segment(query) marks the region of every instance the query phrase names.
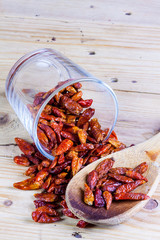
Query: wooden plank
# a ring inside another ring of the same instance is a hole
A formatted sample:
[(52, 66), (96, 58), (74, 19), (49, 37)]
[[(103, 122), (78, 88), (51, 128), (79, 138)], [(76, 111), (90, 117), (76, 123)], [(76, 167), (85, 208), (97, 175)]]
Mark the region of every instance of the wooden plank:
[[(107, 83), (114, 89), (125, 91), (132, 91), (153, 93), (160, 94), (160, 70), (159, 66), (160, 56), (160, 42), (159, 44), (160, 29), (156, 27), (141, 27), (117, 25), (98, 23), (71, 21), (66, 22), (62, 20), (61, 21), (44, 19), (32, 19), (28, 18), (20, 19), (16, 17), (0, 17), (0, 42), (1, 46), (0, 53), (0, 70), (2, 74), (0, 78), (5, 79), (13, 63), (24, 54), (35, 49), (47, 47), (54, 48), (73, 60), (76, 63), (80, 65), (90, 72), (96, 77), (103, 80)], [(90, 55), (90, 52), (95, 52), (95, 55)], [(56, 41), (51, 40), (54, 35)]]
[(155, 25), (159, 26), (160, 19), (159, 12), (160, 2), (157, 0), (152, 0), (152, 2), (148, 0), (141, 0), (137, 1), (133, 0), (128, 1), (122, 0), (110, 0), (106, 1), (100, 0), (86, 0), (81, 3), (77, 0), (69, 0), (71, 1), (63, 0), (51, 0), (39, 1), (37, 5), (35, 1), (30, 1), (22, 0), (20, 1), (16, 0), (12, 1), (8, 0), (1, 0), (0, 3), (1, 10), (1, 14), (9, 16), (25, 16), (34, 18), (44, 18), (51, 19), (53, 18), (58, 19), (62, 19), (62, 18), (66, 21), (71, 19), (74, 20), (87, 20), (91, 22), (95, 22), (97, 21), (106, 23), (109, 22), (113, 24), (121, 23), (125, 24), (144, 25)]

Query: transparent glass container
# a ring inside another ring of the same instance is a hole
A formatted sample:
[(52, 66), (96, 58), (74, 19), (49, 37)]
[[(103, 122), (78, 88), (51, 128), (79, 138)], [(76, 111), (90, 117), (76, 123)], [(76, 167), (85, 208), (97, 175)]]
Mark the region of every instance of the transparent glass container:
[[(45, 106), (55, 94), (64, 88), (74, 83), (79, 82), (82, 84), (83, 99), (93, 99), (92, 108), (95, 108), (95, 112), (94, 117), (97, 117), (102, 128), (103, 129), (109, 128), (107, 139), (114, 128), (117, 119), (118, 109), (118, 105), (116, 97), (112, 89), (107, 84), (100, 80), (95, 78), (95, 77), (57, 51), (50, 49), (40, 49), (35, 51), (34, 51), (27, 54), (18, 60), (11, 69), (6, 80), (6, 97), (20, 120), (32, 138), (40, 152), (46, 157), (52, 160), (55, 158), (46, 151), (40, 143), (37, 134), (37, 126), (39, 118)], [(30, 110), (30, 106), (33, 104), (35, 95), (40, 92), (47, 92), (52, 89), (42, 104), (37, 112), (33, 114)]]

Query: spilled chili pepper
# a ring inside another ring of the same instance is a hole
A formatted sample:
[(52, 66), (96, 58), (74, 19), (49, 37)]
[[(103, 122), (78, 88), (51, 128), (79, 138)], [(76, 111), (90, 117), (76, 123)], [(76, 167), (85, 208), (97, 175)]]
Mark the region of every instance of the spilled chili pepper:
[[(32, 214), (33, 220), (40, 223), (50, 223), (61, 220), (60, 211), (63, 206), (62, 215), (77, 219), (67, 206), (65, 200), (65, 192), (68, 183), (75, 174), (87, 165), (98, 159), (111, 153), (125, 148), (125, 145), (119, 141), (115, 132), (111, 133), (110, 137), (106, 140), (109, 129), (102, 130), (99, 122), (97, 118), (92, 118), (96, 110), (92, 107), (93, 99), (82, 99), (83, 93), (81, 89), (82, 87), (81, 83), (76, 83), (63, 89), (52, 98), (45, 107), (39, 119), (37, 130), (37, 135), (42, 146), (46, 151), (56, 157), (52, 161), (46, 158), (39, 152), (34, 143), (30, 143), (21, 138), (15, 138), (16, 142), (23, 154), (20, 156), (14, 156), (14, 162), (29, 168), (25, 171), (25, 175), (31, 177), (23, 181), (14, 184), (14, 187), (23, 190), (29, 190), (42, 189), (42, 193), (34, 194), (35, 198), (34, 202), (36, 210)], [(105, 178), (107, 174), (118, 173), (110, 171), (114, 162), (112, 159), (110, 159), (101, 164), (93, 171), (89, 174), (87, 179), (85, 200), (87, 204), (100, 207), (104, 206), (108, 209), (112, 203), (110, 192), (104, 191), (100, 189), (105, 180), (101, 181), (99, 177)], [(33, 105), (27, 105), (30, 112), (35, 116), (42, 103), (53, 91), (53, 89), (47, 92), (41, 92), (35, 95)], [(87, 226), (87, 222), (80, 220), (77, 224), (78, 227), (83, 228)], [(141, 168), (145, 169), (146, 165), (134, 170), (142, 174)], [(108, 186), (114, 185), (116, 180), (112, 181)], [(95, 188), (97, 189), (95, 193)]]

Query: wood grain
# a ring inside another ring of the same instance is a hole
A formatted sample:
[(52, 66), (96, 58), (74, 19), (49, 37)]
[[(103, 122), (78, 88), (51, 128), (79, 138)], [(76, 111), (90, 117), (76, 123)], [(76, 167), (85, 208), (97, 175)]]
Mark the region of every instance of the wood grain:
[[(99, 22), (117, 24), (117, 23), (139, 25), (159, 25), (160, 18), (159, 13), (160, 2), (156, 0), (153, 0), (152, 3), (148, 0), (140, 0), (136, 2), (133, 0), (128, 1), (122, 0), (110, 0), (106, 1), (102, 0), (86, 0), (81, 3), (77, 0), (68, 1), (66, 0), (53, 0), (55, 1), (46, 0), (45, 3), (41, 1), (35, 6), (32, 1), (27, 2), (24, 0), (19, 1), (17, 0), (12, 1), (8, 0), (1, 0), (1, 13), (8, 16), (13, 15), (24, 17), (24, 16), (28, 16), (32, 18), (43, 18), (52, 19), (53, 17), (56, 19), (62, 19), (62, 15), (64, 20), (85, 20), (95, 22)], [(25, 10), (23, 9), (25, 4)]]
[[(12, 157), (20, 152), (14, 144), (14, 137), (18, 136), (27, 139), (31, 139), (19, 121), (5, 98), (5, 80), (11, 67), (23, 54), (36, 49), (46, 47), (55, 48), (97, 77), (103, 80), (113, 88), (117, 95), (120, 109), (118, 121), (115, 129), (118, 133), (120, 140), (124, 141), (127, 145), (144, 141), (160, 130), (160, 113), (159, 109), (160, 101), (160, 70), (159, 66), (160, 56), (160, 32), (159, 23), (160, 19), (159, 8), (159, 0), (149, 1), (143, 0), (137, 1), (111, 0), (107, 1), (103, 0), (85, 1), (72, 0), (68, 1), (60, 0), (33, 1), (1, 0), (0, 5), (0, 170), (0, 239), (10, 240), (17, 239), (26, 240), (75, 239), (74, 232), (78, 232), (84, 239), (104, 239), (109, 238), (114, 240), (123, 239), (149, 240), (153, 239), (158, 240), (160, 236), (159, 226), (160, 212), (160, 184), (152, 198), (158, 202), (158, 206), (152, 210), (144, 209), (126, 222), (117, 226), (104, 228), (103, 226), (81, 229), (75, 227), (76, 220), (65, 218), (61, 222), (46, 225), (34, 223), (31, 218), (31, 212), (33, 208), (33, 192), (18, 191), (12, 188), (12, 183), (23, 179), (24, 168), (13, 164)], [(4, 205), (5, 200), (10, 200), (14, 203), (9, 206)], [(131, 15), (125, 14), (131, 11)], [(95, 52), (94, 56), (89, 54)]]

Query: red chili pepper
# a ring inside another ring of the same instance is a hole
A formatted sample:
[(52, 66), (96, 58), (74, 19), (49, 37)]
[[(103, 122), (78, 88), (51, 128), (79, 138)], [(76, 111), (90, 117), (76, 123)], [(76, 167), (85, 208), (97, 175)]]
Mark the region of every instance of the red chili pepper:
[(141, 193), (134, 193), (131, 192), (127, 193), (120, 193), (115, 195), (115, 200), (146, 200), (150, 198), (150, 197), (145, 194)]
[(145, 181), (143, 180), (138, 180), (132, 183), (130, 183), (124, 184), (122, 185), (117, 188), (115, 193), (118, 194), (119, 193), (126, 192), (124, 193), (129, 192), (130, 192), (139, 186), (145, 183)]
[(126, 170), (126, 176), (130, 177), (130, 178), (139, 180), (143, 180), (147, 182), (148, 182), (148, 179), (144, 177), (144, 176), (137, 172), (132, 170), (128, 170), (127, 172)]

